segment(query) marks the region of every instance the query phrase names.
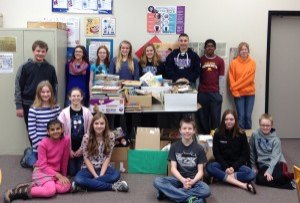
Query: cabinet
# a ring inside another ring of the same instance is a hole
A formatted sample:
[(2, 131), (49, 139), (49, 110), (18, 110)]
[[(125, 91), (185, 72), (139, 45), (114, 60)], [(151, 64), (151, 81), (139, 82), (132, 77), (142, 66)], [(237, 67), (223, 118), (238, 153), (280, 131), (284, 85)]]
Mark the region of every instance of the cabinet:
[(13, 52), (13, 73), (0, 73), (0, 92), (1, 96), (0, 103), (0, 154), (22, 154), (24, 150), (29, 144), (26, 127), (25, 126), (24, 119), (16, 117), (16, 113), (14, 101), (15, 76), (20, 65), (21, 65), (30, 58), (33, 58), (32, 49), (32, 45), (35, 40), (40, 40), (45, 41), (48, 45), (48, 53), (45, 59), (55, 67), (58, 80), (58, 103), (63, 107), (65, 94), (65, 69), (67, 50), (67, 33), (65, 30), (55, 29), (0, 29), (0, 39), (4, 37), (14, 37), (16, 40), (16, 52)]

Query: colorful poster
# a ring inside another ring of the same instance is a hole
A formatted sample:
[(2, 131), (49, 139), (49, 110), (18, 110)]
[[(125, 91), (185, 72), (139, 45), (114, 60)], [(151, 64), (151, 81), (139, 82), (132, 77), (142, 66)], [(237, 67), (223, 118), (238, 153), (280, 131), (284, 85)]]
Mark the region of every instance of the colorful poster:
[(100, 18), (98, 17), (86, 17), (85, 20), (85, 35), (88, 36), (101, 36), (100, 31)]
[(87, 39), (86, 42), (86, 47), (88, 52), (89, 58), (89, 60), (91, 64), (96, 62), (97, 56), (97, 50), (100, 45), (105, 45), (108, 49), (110, 53), (110, 59), (114, 58), (113, 57), (113, 40), (111, 39)]
[(13, 54), (11, 53), (0, 53), (0, 73), (12, 73), (13, 71)]
[(85, 13), (104, 14), (112, 14), (112, 10), (113, 0), (52, 0), (52, 12), (56, 12), (75, 13)]
[(102, 18), (101, 21), (101, 26), (102, 36), (115, 36), (116, 34), (116, 19), (114, 18)]
[(184, 32), (185, 16), (185, 7), (183, 6), (150, 6), (148, 7), (147, 18), (147, 31), (148, 33), (157, 34), (180, 34)]

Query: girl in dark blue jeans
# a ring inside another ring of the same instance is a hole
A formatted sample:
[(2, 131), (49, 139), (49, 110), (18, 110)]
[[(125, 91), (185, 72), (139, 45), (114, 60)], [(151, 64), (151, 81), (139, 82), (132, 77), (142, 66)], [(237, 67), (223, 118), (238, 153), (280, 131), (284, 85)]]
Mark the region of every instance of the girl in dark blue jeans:
[(113, 134), (109, 131), (109, 127), (107, 119), (105, 115), (101, 113), (98, 113), (93, 117), (90, 128), (89, 133), (84, 135), (82, 142), (83, 154), (84, 162), (81, 170), (76, 174), (72, 187), (73, 192), (77, 192), (79, 188), (83, 188), (88, 190), (97, 191), (115, 191), (128, 192), (128, 186), (125, 181), (119, 181), (120, 175), (118, 171), (113, 168), (109, 166), (110, 158), (113, 150), (115, 138)]
[(212, 176), (220, 180), (231, 184), (246, 190), (256, 195), (256, 191), (254, 185), (250, 182), (255, 178), (255, 174), (252, 169), (246, 166), (246, 162), (249, 161), (250, 152), (248, 143), (247, 138), (245, 132), (238, 127), (237, 116), (236, 112), (232, 110), (226, 110), (223, 115), (220, 127), (216, 131), (213, 138), (213, 152), (216, 162), (214, 162), (207, 164), (207, 172)]

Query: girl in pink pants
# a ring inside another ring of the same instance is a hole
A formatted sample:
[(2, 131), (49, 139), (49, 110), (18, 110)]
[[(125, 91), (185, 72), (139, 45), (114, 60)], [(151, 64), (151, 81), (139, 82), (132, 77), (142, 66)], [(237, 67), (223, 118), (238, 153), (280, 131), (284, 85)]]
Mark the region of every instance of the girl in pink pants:
[(62, 124), (59, 120), (55, 119), (48, 122), (47, 126), (47, 130), (48, 136), (43, 139), (40, 143), (38, 147), (38, 161), (36, 162), (32, 176), (32, 183), (19, 184), (16, 188), (12, 189), (6, 191), (4, 197), (4, 202), (8, 203), (16, 199), (25, 199), (39, 197), (51, 197), (58, 193), (65, 193), (70, 191), (71, 186), (69, 180), (66, 176), (67, 171), (67, 167), (70, 151), (70, 136), (63, 136), (63, 128)]

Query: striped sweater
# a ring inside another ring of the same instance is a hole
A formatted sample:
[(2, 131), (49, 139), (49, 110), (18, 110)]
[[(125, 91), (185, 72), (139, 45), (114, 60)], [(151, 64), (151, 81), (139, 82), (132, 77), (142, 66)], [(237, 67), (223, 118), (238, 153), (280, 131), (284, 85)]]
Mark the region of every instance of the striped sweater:
[(47, 123), (51, 120), (56, 119), (60, 112), (60, 107), (58, 106), (53, 107), (55, 108), (45, 107), (47, 108), (43, 107), (38, 108), (32, 107), (29, 109), (28, 120), (28, 131), (30, 139), (32, 143), (33, 151), (37, 152), (39, 142), (45, 137), (47, 136)]

